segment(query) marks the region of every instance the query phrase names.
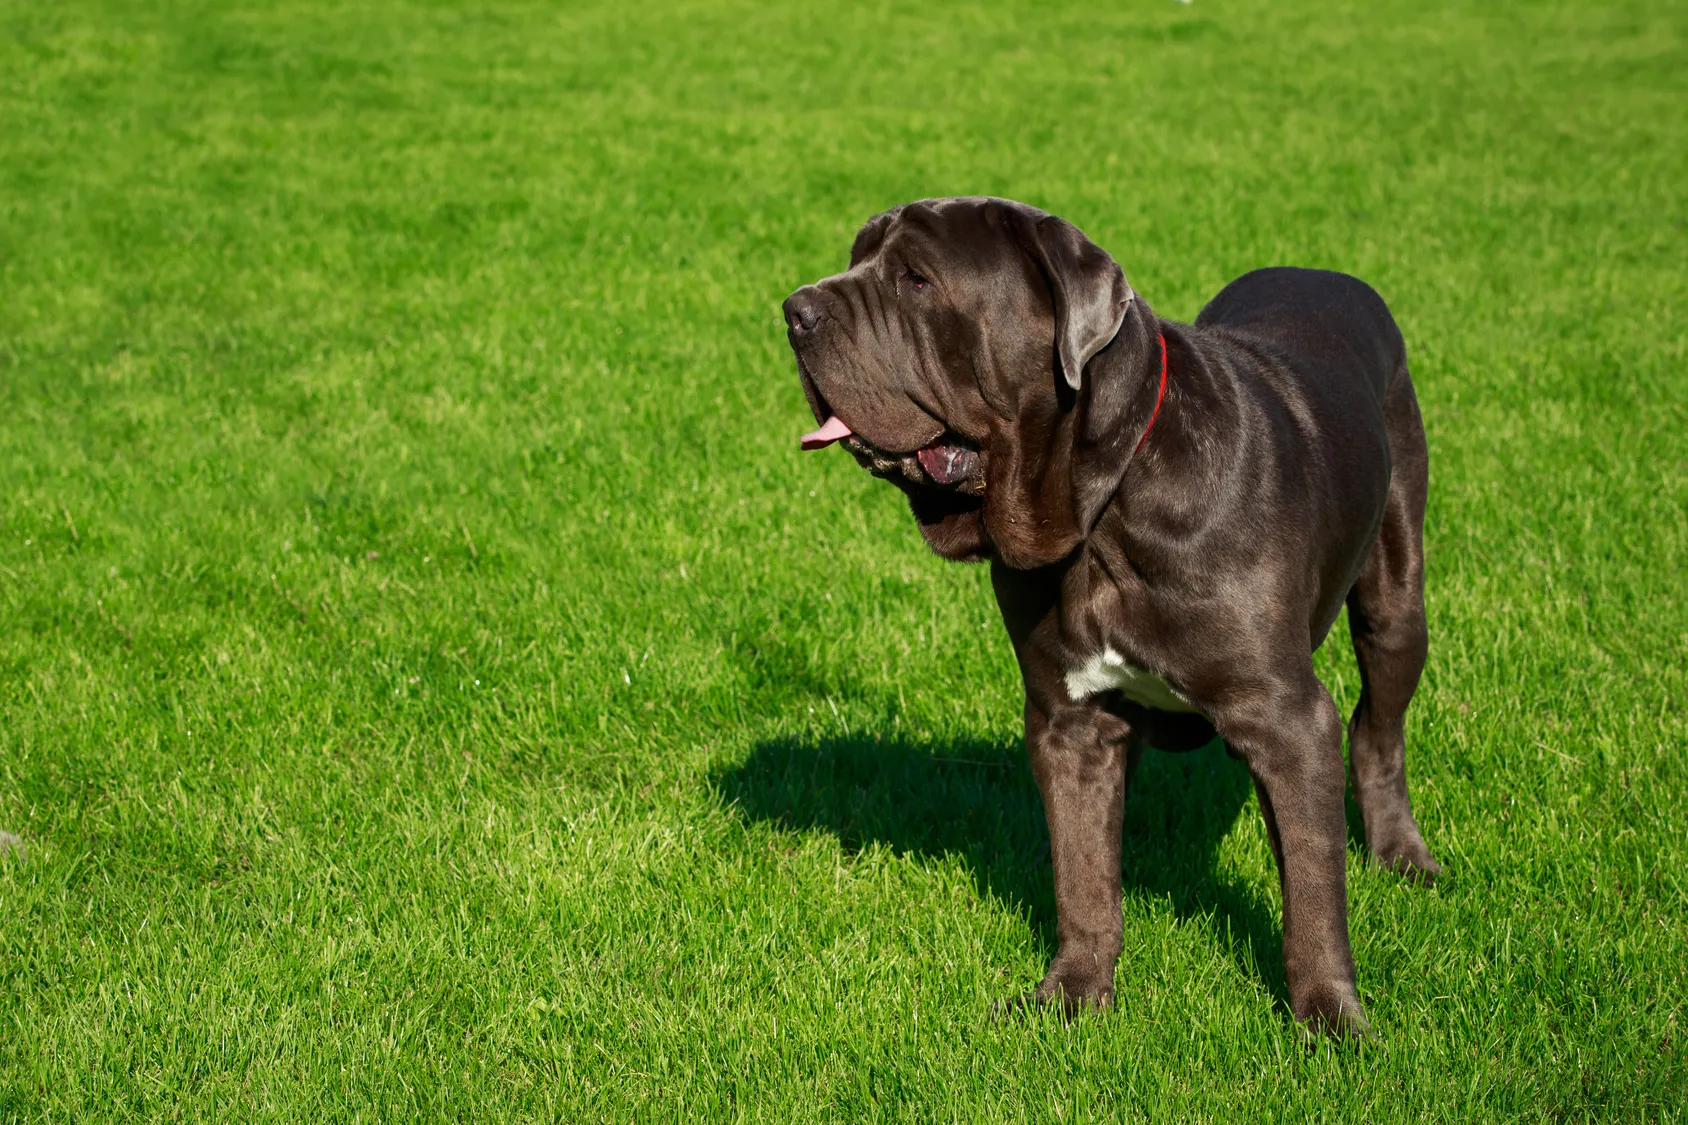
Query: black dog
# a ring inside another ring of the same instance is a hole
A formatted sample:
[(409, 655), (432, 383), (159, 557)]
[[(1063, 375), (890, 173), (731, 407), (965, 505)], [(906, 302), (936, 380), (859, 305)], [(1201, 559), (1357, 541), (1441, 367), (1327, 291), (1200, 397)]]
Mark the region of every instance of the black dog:
[(802, 439), (806, 449), (841, 440), (862, 465), (905, 491), (924, 537), (943, 557), (991, 562), (993, 587), (1024, 678), (1026, 741), (1048, 818), (1058, 911), (1058, 950), (1033, 998), (1069, 1009), (1110, 1003), (1122, 935), (1120, 856), (1123, 799), (1142, 749), (1191, 750), (1218, 734), (1251, 771), (1281, 875), (1285, 972), (1294, 1016), (1336, 1035), (1366, 1035), (1346, 924), (1342, 722), (1310, 659), (1346, 601), (1363, 689), (1349, 728), (1352, 779), (1373, 861), (1426, 880), (1441, 870), (1423, 841), (1407, 796), (1402, 722), (1428, 653), (1421, 563), (1428, 452), (1401, 336), (1381, 297), (1342, 273), (1283, 268), (1255, 271), (1228, 285), (1189, 326), (1160, 319), (1131, 289), (1116, 262), (1069, 223), (1022, 204), (984, 197), (915, 202), (874, 217), (855, 238), (848, 271), (796, 291), (783, 305), (804, 388), (820, 428)]

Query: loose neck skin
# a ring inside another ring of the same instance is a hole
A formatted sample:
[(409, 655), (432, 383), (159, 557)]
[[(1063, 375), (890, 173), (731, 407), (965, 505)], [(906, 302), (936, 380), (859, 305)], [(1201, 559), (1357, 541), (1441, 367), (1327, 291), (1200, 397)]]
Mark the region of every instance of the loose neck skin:
[[(1106, 530), (1109, 541), (1120, 545), (1135, 567), (1154, 569), (1157, 562), (1207, 524), (1216, 503), (1234, 483), (1237, 467), (1246, 461), (1252, 442), (1237, 397), (1232, 371), (1209, 348), (1202, 329), (1163, 320), (1159, 322), (1167, 346), (1167, 386), (1154, 427), (1147, 428), (1149, 406), (1142, 407), (1144, 435), (1127, 462), (1118, 487), (1093, 530)], [(1152, 404), (1152, 390), (1142, 397)]]
[(1178, 371), (1175, 357), (1182, 326), (1159, 318), (1140, 298), (1113, 342), (1093, 359), (1085, 374), (1086, 383), (1070, 416), (1071, 437), (1070, 468), (1073, 510), (1083, 535), (1089, 536), (1103, 513), (1116, 498), (1128, 473), (1155, 446), (1159, 428), (1166, 424)]

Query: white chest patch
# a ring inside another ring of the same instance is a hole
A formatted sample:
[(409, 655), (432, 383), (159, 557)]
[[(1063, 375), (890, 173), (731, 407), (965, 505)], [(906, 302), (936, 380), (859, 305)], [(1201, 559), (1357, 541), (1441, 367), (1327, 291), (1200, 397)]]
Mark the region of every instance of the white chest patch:
[(1066, 673), (1065, 682), (1070, 697), (1076, 702), (1098, 693), (1117, 690), (1129, 700), (1155, 710), (1185, 713), (1201, 713), (1186, 697), (1161, 677), (1129, 663), (1115, 651), (1109, 648)]

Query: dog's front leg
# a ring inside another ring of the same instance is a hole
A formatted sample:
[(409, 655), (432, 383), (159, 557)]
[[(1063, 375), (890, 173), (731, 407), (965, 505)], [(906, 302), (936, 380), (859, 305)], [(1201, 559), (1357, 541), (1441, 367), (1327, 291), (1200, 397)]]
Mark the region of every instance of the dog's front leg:
[(1032, 768), (1043, 799), (1049, 831), (1057, 912), (1058, 950), (1033, 997), (1038, 1004), (1060, 1004), (1069, 1015), (1087, 1006), (1106, 1007), (1114, 1000), (1114, 970), (1122, 945), (1120, 850), (1124, 797), (1137, 747), (1129, 746), (1125, 724), (1096, 707), (1076, 703), (1047, 711), (1029, 702), (1026, 714), (1026, 738)]
[(1343, 799), (1345, 781), (1339, 716), (1332, 701), (1309, 667), (1298, 683), (1252, 692), (1215, 717), (1222, 736), (1250, 767), (1279, 871), (1283, 903), (1283, 953), (1291, 1009), (1296, 1018), (1311, 1027), (1339, 1037), (1364, 1038), (1370, 1033), (1357, 993), (1347, 922), (1345, 878), (1346, 835)]

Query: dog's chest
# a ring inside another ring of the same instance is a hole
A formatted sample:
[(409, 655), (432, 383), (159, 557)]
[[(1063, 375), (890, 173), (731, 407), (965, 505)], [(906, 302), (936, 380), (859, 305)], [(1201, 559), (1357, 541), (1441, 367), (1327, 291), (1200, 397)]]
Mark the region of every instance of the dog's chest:
[(1105, 648), (1102, 652), (1091, 656), (1065, 673), (1065, 682), (1069, 696), (1076, 702), (1096, 694), (1116, 690), (1129, 700), (1145, 707), (1162, 711), (1199, 714), (1199, 710), (1180, 692), (1160, 676), (1132, 664), (1111, 648)]

